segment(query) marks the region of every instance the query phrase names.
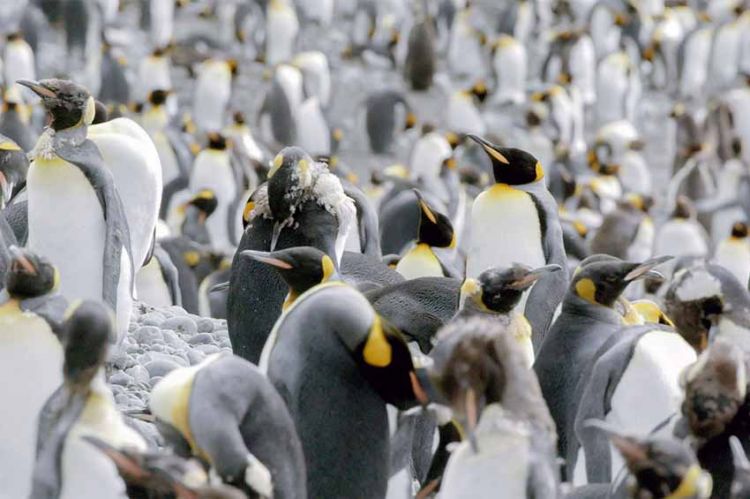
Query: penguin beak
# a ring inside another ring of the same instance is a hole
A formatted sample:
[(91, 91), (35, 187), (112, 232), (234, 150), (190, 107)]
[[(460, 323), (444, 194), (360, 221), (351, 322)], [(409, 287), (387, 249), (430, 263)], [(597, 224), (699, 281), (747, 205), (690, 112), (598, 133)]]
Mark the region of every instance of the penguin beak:
[(649, 259), (639, 265), (633, 269), (625, 276), (624, 280), (628, 282), (638, 279), (647, 277), (660, 278), (665, 278), (662, 274), (651, 269), (674, 258), (671, 256), (662, 256)]
[(437, 224), (437, 218), (430, 208), (429, 206), (423, 198), (422, 195), (418, 189), (413, 189), (413, 191), (417, 197), (419, 205), (421, 210), (424, 214), (433, 224)]
[(545, 266), (529, 271), (527, 275), (516, 281), (511, 286), (512, 288), (520, 290), (525, 290), (538, 280), (546, 275), (546, 274), (562, 270), (561, 266), (557, 264), (551, 264), (546, 266)]
[(466, 135), (475, 142), (482, 146), (486, 153), (494, 160), (506, 165), (510, 165), (510, 162), (495, 146), (484, 139), (478, 136), (471, 134)]
[(245, 250), (240, 253), (244, 256), (247, 256), (255, 260), (272, 266), (281, 269), (285, 270), (289, 270), (293, 268), (292, 265), (278, 258), (272, 256), (272, 253), (257, 251), (249, 250)]
[(56, 93), (39, 82), (36, 82), (28, 80), (17, 80), (16, 83), (26, 87), (30, 89), (34, 92), (39, 96), (43, 98), (56, 98), (57, 94)]
[(474, 454), (479, 452), (478, 445), (475, 432), (478, 419), (478, 403), (476, 393), (472, 388), (468, 388), (465, 394), (465, 412), (467, 420), (468, 438)]

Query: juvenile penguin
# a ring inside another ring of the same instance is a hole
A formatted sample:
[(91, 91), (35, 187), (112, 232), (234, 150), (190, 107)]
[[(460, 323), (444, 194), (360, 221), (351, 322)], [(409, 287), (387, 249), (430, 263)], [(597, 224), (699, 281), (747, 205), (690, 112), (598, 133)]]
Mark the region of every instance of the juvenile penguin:
[(305, 484), (305, 465), (300, 442), (291, 417), (282, 399), (268, 380), (255, 366), (241, 358), (227, 354), (213, 354), (195, 366), (175, 369), (168, 374), (154, 387), (150, 400), (151, 413), (156, 416), (157, 426), (168, 443), (178, 454), (195, 456), (211, 466), (224, 482), (248, 493), (268, 497), (300, 499), (307, 498)]
[(46, 402), (39, 416), (37, 455), (33, 476), (31, 498), (38, 499), (53, 497), (62, 499), (89, 498), (113, 499), (122, 497), (126, 488), (113, 463), (85, 440), (85, 436), (94, 436), (117, 448), (131, 447), (140, 451), (146, 450), (146, 443), (140, 435), (126, 424), (116, 407), (113, 395), (105, 380), (104, 368), (110, 337), (115, 334), (112, 314), (106, 305), (92, 301), (83, 301), (69, 309), (63, 329), (65, 358), (62, 371), (64, 382)]
[(7, 380), (0, 389), (0, 394), (7, 403), (0, 419), (0, 434), (3, 444), (0, 448), (0, 460), (3, 464), (0, 474), (3, 491), (9, 497), (28, 497), (30, 488), (37, 438), (36, 422), (39, 412), (47, 398), (55, 391), (62, 381), (63, 348), (58, 337), (60, 323), (67, 305), (64, 299), (54, 294), (58, 272), (49, 261), (28, 251), (11, 248), (10, 262), (4, 285), (5, 289), (0, 295), (0, 373)]
[(29, 248), (49, 256), (61, 274), (61, 294), (71, 299), (80, 298), (103, 300), (116, 310), (118, 323), (117, 335), (120, 339), (127, 330), (131, 310), (134, 269), (128, 221), (111, 172), (106, 167), (98, 148), (86, 136), (88, 126), (92, 122), (95, 111), (94, 100), (84, 88), (70, 81), (51, 79), (38, 82), (21, 82), (40, 96), (52, 120), (35, 147), (27, 179)]
[(422, 277), (433, 277), (454, 276), (455, 271), (450, 271), (435, 253), (433, 248), (447, 248), (454, 249), (456, 245), (456, 236), (451, 223), (447, 216), (434, 210), (423, 198), (420, 192), (415, 189), (420, 215), (417, 238), (414, 246), (403, 255), (396, 266), (396, 270), (407, 279), (412, 279)]
[(534, 361), (534, 352), (531, 327), (528, 321), (516, 307), (525, 292), (538, 280), (548, 273), (563, 270), (559, 265), (553, 264), (533, 270), (520, 264), (507, 268), (489, 269), (481, 273), (476, 279), (466, 278), (460, 290), (460, 307), (453, 322), (459, 322), (469, 317), (478, 316), (492, 321), (497, 330), (510, 335), (518, 345), (525, 364), (530, 368)]
[[(549, 264), (556, 264), (565, 269), (567, 264), (556, 202), (543, 183), (544, 171), (542, 165), (530, 154), (522, 150), (510, 148), (500, 148), (476, 136), (469, 136), (482, 147), (492, 163), (495, 184), (480, 194), (474, 201), (471, 214), (471, 238), (467, 258), (466, 277), (475, 277), (488, 268), (522, 263), (537, 268)], [(547, 275), (536, 283), (526, 299), (518, 304), (531, 324), (535, 348), (539, 345), (551, 322), (554, 311), (564, 296), (568, 281), (567, 273), (561, 272)]]
[(294, 301), (276, 324), (268, 359), (268, 377), (286, 402), (300, 437), (306, 461), (307, 475), (307, 491), (310, 497), (385, 497), (389, 474), (389, 436), (386, 403), (403, 410), (427, 400), (418, 380), (408, 347), (399, 333), (376, 314), (364, 296), (353, 288), (341, 282), (332, 282), (313, 287)]
[(26, 155), (16, 142), (5, 136), (0, 133), (0, 210), (4, 209), (10, 201), (24, 186), (26, 182), (26, 178), (29, 165)]
[[(510, 334), (497, 334), (492, 322), (473, 315), (463, 321), (453, 321), (440, 331), (437, 344), (431, 355), (434, 363), (429, 369), (431, 379), (467, 435), (451, 454), (444, 473), (440, 493), (441, 497), (500, 497), (504, 498), (521, 497), (531, 493), (535, 497), (556, 497), (559, 493), (559, 474), (557, 470), (555, 450), (556, 440), (554, 424), (545, 405), (535, 376), (526, 366), (523, 354)], [(498, 489), (497, 483), (504, 484)]]
[[(560, 455), (567, 456), (569, 435), (580, 399), (577, 395), (579, 381), (583, 375), (588, 364), (594, 357), (601, 346), (623, 326), (622, 315), (614, 309), (618, 299), (630, 282), (646, 276), (652, 268), (663, 262), (664, 258), (657, 258), (641, 263), (635, 263), (612, 259), (597, 261), (583, 266), (574, 277), (562, 303), (562, 310), (544, 339), (538, 351), (534, 365), (542, 391), (556, 425), (559, 439), (558, 444)], [(568, 359), (563, 363), (559, 362), (561, 358)]]

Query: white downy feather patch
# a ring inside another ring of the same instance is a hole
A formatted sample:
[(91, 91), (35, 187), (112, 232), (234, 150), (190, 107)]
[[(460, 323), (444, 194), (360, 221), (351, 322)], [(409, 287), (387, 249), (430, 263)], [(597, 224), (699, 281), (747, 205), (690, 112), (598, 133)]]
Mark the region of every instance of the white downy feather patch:
[(698, 269), (693, 269), (682, 281), (679, 285), (676, 292), (678, 298), (683, 301), (692, 301), (707, 297), (721, 295), (722, 291), (720, 281), (704, 270)]

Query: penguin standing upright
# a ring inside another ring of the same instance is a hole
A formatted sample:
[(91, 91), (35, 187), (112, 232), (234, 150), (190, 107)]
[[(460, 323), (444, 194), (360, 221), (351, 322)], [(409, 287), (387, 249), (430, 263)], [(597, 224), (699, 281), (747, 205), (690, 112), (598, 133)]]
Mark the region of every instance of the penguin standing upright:
[(432, 21), (427, 17), (427, 13), (422, 13), (426, 18), (416, 23), (411, 29), (408, 40), (408, 49), (405, 61), (404, 68), (405, 75), (413, 90), (426, 90), (430, 88), (436, 68), (435, 46), (435, 35)]
[(509, 103), (517, 105), (523, 104), (526, 99), (526, 91), (527, 55), (525, 46), (509, 35), (501, 35), (494, 43), (492, 47), (493, 56), (492, 65), (496, 80), (496, 87), (491, 100), (501, 104)]
[[(530, 154), (522, 150), (510, 148), (500, 148), (476, 136), (469, 136), (479, 144), (492, 162), (495, 184), (475, 199), (471, 215), (471, 241), (468, 253), (466, 277), (475, 277), (488, 268), (522, 263), (536, 268), (555, 263), (564, 269), (567, 264), (556, 203), (543, 182), (544, 171), (541, 164)], [(568, 279), (565, 272), (546, 275), (536, 283), (526, 299), (519, 303), (532, 327), (534, 344), (537, 348), (550, 325), (554, 311), (566, 292)]]
[(193, 118), (199, 130), (206, 132), (213, 131), (219, 131), (225, 126), (225, 115), (232, 91), (232, 81), (233, 75), (236, 71), (236, 60), (209, 59), (204, 61), (198, 70), (198, 75), (193, 100)]
[(403, 255), (396, 266), (396, 271), (408, 279), (413, 279), (421, 277), (433, 277), (452, 276), (456, 271), (450, 271), (435, 253), (433, 248), (445, 248), (454, 249), (456, 245), (456, 235), (448, 217), (434, 210), (422, 197), (421, 193), (415, 189), (420, 216), (417, 238), (414, 246)]
[(81, 298), (102, 299), (117, 311), (117, 332), (120, 339), (127, 330), (131, 310), (134, 270), (128, 221), (111, 173), (106, 167), (98, 149), (85, 135), (95, 113), (94, 100), (84, 88), (69, 81), (51, 79), (38, 82), (21, 82), (39, 95), (52, 120), (50, 126), (45, 130), (31, 154), (33, 159), (27, 179), (29, 248), (49, 256), (61, 274), (61, 293), (70, 299)]
[(295, 273), (328, 276), (327, 282), (313, 287), (294, 300), (278, 321), (269, 340), (268, 377), (286, 402), (300, 437), (306, 461), (307, 475), (307, 491), (310, 497), (355, 497), (372, 498), (385, 496), (389, 474), (389, 449), (387, 403), (405, 409), (427, 400), (416, 376), (409, 349), (400, 334), (378, 316), (364, 296), (353, 288), (341, 282), (330, 258), (318, 250), (313, 250), (319, 257), (317, 266), (294, 267), (288, 262), (278, 262), (279, 266)]
[(25, 152), (30, 152), (37, 140), (37, 135), (30, 125), (31, 113), (30, 108), (26, 105), (15, 87), (11, 87), (3, 93), (2, 115), (0, 115), (0, 133), (15, 141)]
[(164, 48), (172, 41), (174, 29), (174, 16), (175, 2), (171, 0), (151, 0), (148, 5), (150, 20), (150, 36), (153, 46), (159, 48)]
[(0, 452), (0, 460), (3, 464), (0, 474), (3, 491), (9, 497), (28, 497), (30, 488), (37, 438), (37, 416), (45, 401), (62, 382), (63, 350), (58, 337), (60, 323), (66, 307), (66, 301), (53, 293), (57, 284), (57, 271), (48, 260), (26, 251), (11, 248), (11, 257), (5, 283), (5, 291), (0, 299), (0, 373), (6, 380), (0, 388), (0, 394), (7, 405), (0, 418), (0, 438), (3, 442)]
[(197, 194), (201, 190), (208, 189), (212, 190), (218, 202), (215, 210), (207, 222), (208, 231), (211, 238), (211, 245), (218, 250), (230, 252), (235, 248), (230, 238), (230, 226), (229, 217), (232, 213), (231, 207), (238, 194), (237, 189), (236, 176), (231, 164), (231, 158), (227, 148), (226, 139), (218, 133), (212, 131), (209, 135), (209, 143), (207, 148), (199, 153), (195, 160), (191, 173), (189, 187), (191, 191)]
[[(393, 90), (386, 90), (369, 96), (366, 103), (366, 129), (371, 151), (377, 154), (384, 154), (392, 148), (396, 133), (414, 126), (416, 122), (416, 117), (413, 113), (409, 104), (403, 94)], [(403, 121), (399, 120), (399, 115)]]
[(148, 96), (148, 105), (141, 116), (141, 124), (151, 138), (157, 151), (161, 165), (162, 185), (166, 186), (177, 178), (183, 176), (187, 176), (189, 165), (184, 164), (184, 155), (179, 154), (172, 141), (169, 131), (169, 123), (170, 119), (167, 107), (168, 91), (160, 89), (151, 91)]
[(147, 446), (142, 436), (124, 422), (115, 405), (114, 397), (104, 378), (104, 366), (110, 338), (114, 333), (113, 317), (107, 307), (100, 303), (86, 300), (72, 307), (63, 326), (65, 360), (63, 366), (64, 383), (52, 394), (43, 407), (39, 417), (37, 456), (33, 474), (31, 499), (58, 497), (62, 499), (89, 498), (113, 499), (122, 497), (126, 488), (113, 463), (84, 439), (89, 436), (97, 437), (116, 448), (132, 448), (143, 452)]
[(270, 89), (258, 114), (261, 129), (265, 134), (264, 138), (270, 142), (275, 140), (281, 147), (294, 144), (296, 137), (296, 122), (298, 110), (303, 101), (303, 80), (301, 71), (292, 65), (282, 64), (275, 69)]
[(293, 3), (289, 0), (270, 0), (267, 5), (266, 16), (266, 34), (265, 63), (270, 66), (275, 66), (278, 64), (289, 61), (294, 53), (294, 49), (299, 28), (299, 24)]
[(309, 97), (316, 96), (323, 110), (327, 108), (329, 104), (331, 95), (331, 77), (328, 60), (324, 53), (317, 51), (307, 51), (296, 54), (290, 63), (302, 72), (305, 94)]
[(173, 88), (171, 78), (171, 62), (169, 52), (164, 48), (155, 48), (151, 54), (142, 59), (138, 67), (138, 76), (133, 93), (133, 97), (137, 102), (146, 100), (150, 92), (157, 90), (170, 90)]
[[(151, 413), (157, 418), (157, 426), (169, 444), (178, 449), (187, 447), (192, 455), (207, 460), (224, 482), (260, 496), (288, 499), (305, 499), (305, 467), (302, 449), (294, 424), (282, 399), (268, 380), (255, 366), (236, 356), (224, 354), (213, 354), (195, 366), (176, 369), (167, 374), (154, 388), (150, 398)], [(226, 400), (234, 400), (232, 405), (225, 404)]]
[(21, 189), (25, 185), (28, 168), (28, 160), (25, 154), (15, 142), (4, 135), (0, 134), (0, 210), (2, 210)]
[(741, 284), (747, 285), (750, 279), (750, 244), (748, 241), (748, 229), (746, 224), (742, 222), (736, 222), (732, 228), (730, 236), (721, 241), (717, 246), (713, 258), (716, 263), (724, 267), (732, 273)]
[(2, 56), (3, 64), (3, 76), (6, 87), (14, 84), (18, 80), (36, 80), (36, 72), (35, 57), (31, 48), (20, 33), (13, 33), (7, 36), (6, 43)]

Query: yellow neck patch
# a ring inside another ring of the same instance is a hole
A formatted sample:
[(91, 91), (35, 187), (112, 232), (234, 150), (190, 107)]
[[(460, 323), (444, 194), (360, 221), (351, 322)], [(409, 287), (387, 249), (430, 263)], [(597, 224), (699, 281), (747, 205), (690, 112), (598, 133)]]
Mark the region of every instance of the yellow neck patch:
[(321, 283), (326, 282), (334, 275), (335, 271), (335, 266), (331, 258), (327, 255), (323, 255), (321, 262), (323, 271), (323, 275)]
[(281, 154), (277, 154), (274, 159), (272, 164), (272, 168), (270, 170), (268, 174), (268, 178), (270, 179), (278, 170), (281, 166), (283, 162), (284, 158)]
[(11, 141), (5, 141), (1, 143), (0, 144), (0, 150), (13, 151), (20, 151), (21, 149), (18, 145)]
[(243, 212), (243, 219), (245, 222), (249, 222), (250, 218), (250, 216), (255, 207), (255, 203), (253, 201), (249, 201), (245, 206)]
[(702, 471), (699, 465), (693, 465), (686, 473), (679, 486), (668, 496), (664, 499), (686, 499), (695, 496), (698, 492), (698, 482), (702, 476)]
[(376, 313), (365, 345), (363, 351), (363, 355), (365, 362), (372, 366), (379, 367), (386, 367), (391, 363), (392, 357), (392, 348), (388, 341), (382, 328), (381, 319)]
[(595, 284), (591, 279), (587, 278), (583, 278), (576, 283), (575, 288), (576, 294), (580, 297), (589, 302), (593, 304), (598, 304), (595, 298), (596, 288)]

